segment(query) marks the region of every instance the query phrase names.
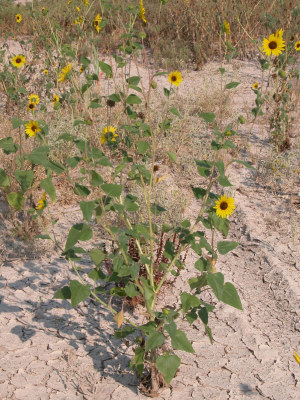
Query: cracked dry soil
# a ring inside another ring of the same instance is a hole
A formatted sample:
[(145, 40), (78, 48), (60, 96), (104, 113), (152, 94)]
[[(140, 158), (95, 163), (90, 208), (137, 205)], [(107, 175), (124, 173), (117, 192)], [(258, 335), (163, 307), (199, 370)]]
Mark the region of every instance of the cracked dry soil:
[[(299, 231), (292, 229), (291, 221), (299, 227), (299, 211), (291, 201), (291, 196), (298, 195), (299, 186), (295, 185), (292, 192), (275, 191), (260, 185), (254, 180), (255, 172), (244, 168), (232, 167), (229, 176), (235, 188), (236, 211), (231, 218), (231, 225), (228, 239), (239, 241), (241, 245), (226, 256), (220, 256), (216, 268), (224, 274), (226, 280), (234, 283), (240, 295), (244, 309), (243, 313), (226, 305), (218, 305), (210, 317), (209, 325), (212, 329), (215, 341), (211, 346), (199, 321), (193, 327), (183, 323), (196, 354), (189, 354), (179, 351), (182, 362), (179, 372), (170, 386), (161, 393), (160, 399), (181, 400), (244, 399), (297, 400), (300, 396), (300, 366), (293, 360), (293, 350), (300, 349), (299, 334), (300, 330), (299, 313), (300, 282)], [(4, 214), (5, 206), (3, 199), (0, 209), (0, 233), (2, 261), (0, 271), (0, 398), (21, 400), (76, 399), (115, 400), (146, 399), (137, 389), (138, 381), (128, 367), (131, 354), (124, 343), (115, 339), (113, 333), (114, 322), (110, 314), (101, 309), (90, 300), (73, 309), (68, 302), (53, 300), (54, 291), (73, 277), (68, 264), (55, 253), (34, 258), (11, 258), (7, 252), (13, 253), (13, 242), (7, 242)], [(248, 62), (239, 62), (235, 72), (242, 83), (235, 93), (235, 106), (238, 111), (243, 111), (245, 95), (253, 102), (249, 82), (257, 78), (258, 66)], [(187, 280), (194, 272), (194, 259), (189, 256), (186, 270), (177, 278), (171, 292), (166, 289), (163, 294), (165, 302), (170, 305), (177, 301), (181, 291), (187, 288)], [(200, 75), (217, 74), (218, 65), (213, 63), (204, 67), (203, 71), (187, 73), (182, 86), (182, 91), (197, 91), (197, 85), (201, 85)], [(263, 153), (269, 145), (264, 127), (259, 127), (260, 131), (253, 133), (250, 139)], [(70, 207), (63, 210), (65, 224), (70, 225), (81, 219), (80, 211)], [(249, 160), (249, 154), (245, 154), (245, 160)]]

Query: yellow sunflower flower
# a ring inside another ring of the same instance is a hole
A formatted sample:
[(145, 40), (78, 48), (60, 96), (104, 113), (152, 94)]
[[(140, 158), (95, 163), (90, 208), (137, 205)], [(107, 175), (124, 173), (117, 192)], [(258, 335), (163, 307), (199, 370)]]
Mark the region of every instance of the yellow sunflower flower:
[(277, 37), (281, 37), (282, 39), (283, 33), (284, 32), (282, 28), (279, 30), (277, 30), (275, 36)]
[(54, 105), (59, 102), (59, 97), (56, 93), (54, 96), (53, 94), (53, 105)]
[(15, 56), (11, 61), (12, 65), (17, 68), (19, 68), (23, 66), (26, 62), (26, 57), (20, 54), (20, 55)]
[(90, 5), (89, 4), (89, 0), (82, 0), (83, 4), (86, 6)]
[(229, 216), (234, 212), (235, 206), (234, 202), (234, 198), (231, 197), (227, 198), (224, 194), (220, 199), (215, 202), (216, 204), (217, 205), (213, 207), (217, 210), (216, 211), (217, 216), (222, 217), (220, 218), (225, 218)]
[(95, 18), (94, 19), (94, 26), (96, 29), (98, 33), (99, 33), (99, 32), (101, 28), (99, 25), (102, 20), (102, 16), (101, 18), (100, 14), (97, 14)]
[(293, 356), (297, 363), (300, 364), (300, 356), (296, 353), (298, 352), (294, 351), (294, 355)]
[(279, 33), (274, 34), (271, 34), (268, 39), (264, 38), (262, 46), (262, 50), (269, 58), (271, 55), (278, 56), (284, 51), (285, 46), (285, 42), (282, 37)]
[(256, 82), (255, 82), (252, 87), (255, 91), (256, 90), (259, 88), (259, 84)]
[(22, 18), (21, 14), (16, 14), (15, 19), (16, 17), (16, 22), (19, 23), (21, 23), (22, 19)]
[(38, 210), (43, 209), (45, 207), (46, 203), (46, 192), (44, 192), (41, 198), (38, 202), (38, 204), (36, 208)]
[(140, 8), (140, 17), (144, 23), (148, 23), (147, 22), (145, 15), (145, 9), (143, 5), (143, 0), (140, 0), (140, 4), (139, 2)]
[(79, 24), (79, 25), (83, 23), (83, 18), (80, 17), (80, 18), (75, 19), (74, 22), (75, 25)]
[(105, 127), (104, 127), (101, 133), (100, 140), (101, 144), (104, 144), (108, 142), (108, 141), (115, 142), (118, 135), (115, 133), (116, 129), (114, 126), (107, 126)]
[(82, 66), (81, 65), (79, 69), (80, 73), (83, 73), (84, 71), (84, 67)]
[(40, 132), (41, 130), (41, 129), (38, 124), (39, 123), (33, 120), (30, 120), (29, 122), (25, 124), (26, 130), (25, 128), (25, 133), (30, 137), (35, 137), (37, 132)]
[(169, 78), (169, 82), (174, 85), (179, 86), (182, 81), (182, 76), (180, 72), (176, 70), (176, 71), (171, 72), (168, 77)]
[(71, 63), (68, 63), (66, 67), (63, 68), (61, 73), (59, 73), (59, 75), (58, 82), (62, 82), (66, 80), (68, 74), (71, 70), (72, 66)]
[(43, 72), (43, 74), (48, 75), (49, 73), (48, 69), (44, 69)]
[(32, 112), (33, 111), (35, 111), (36, 105), (35, 103), (29, 102), (27, 106), (27, 109)]
[(80, 13), (80, 8), (78, 7), (76, 7), (77, 12)]
[(31, 94), (33, 95), (29, 95), (28, 98), (29, 102), (35, 104), (35, 105), (39, 104), (40, 100), (39, 96), (36, 94)]
[(294, 46), (296, 51), (300, 51), (300, 41), (298, 41), (294, 44), (296, 45)]
[(223, 23), (223, 27), (225, 32), (226, 32), (226, 34), (230, 35), (231, 33), (230, 29), (230, 25), (226, 19)]

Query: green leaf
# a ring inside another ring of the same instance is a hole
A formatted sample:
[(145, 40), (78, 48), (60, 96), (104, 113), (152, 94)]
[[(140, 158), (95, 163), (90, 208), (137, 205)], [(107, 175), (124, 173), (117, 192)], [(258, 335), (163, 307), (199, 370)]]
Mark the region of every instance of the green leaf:
[(200, 301), (197, 297), (186, 292), (183, 292), (181, 295), (182, 312), (185, 313), (191, 308), (193, 307), (197, 307), (200, 305)]
[(65, 299), (63, 300), (71, 299), (71, 292), (70, 287), (66, 286), (63, 287), (56, 291), (53, 298), (56, 299)]
[(207, 311), (206, 307), (201, 307), (201, 308), (198, 312), (198, 314), (200, 318), (205, 325), (207, 325), (208, 321), (208, 309)]
[(162, 89), (164, 90), (164, 95), (167, 97), (171, 96), (170, 95), (170, 90), (169, 90), (166, 88)]
[(154, 215), (158, 215), (162, 213), (162, 212), (166, 212), (167, 210), (163, 207), (158, 204), (152, 203), (150, 209), (150, 210)]
[(140, 77), (138, 76), (133, 76), (131, 77), (126, 79), (127, 83), (133, 85), (138, 85), (140, 81)]
[(247, 162), (235, 159), (231, 161), (234, 162), (241, 164), (250, 169), (255, 169), (253, 166), (248, 163)]
[(23, 204), (25, 200), (23, 194), (18, 192), (12, 192), (8, 194), (7, 195), (7, 200), (9, 204), (17, 210), (20, 211), (22, 208)]
[(81, 224), (77, 224), (73, 225), (69, 232), (66, 244), (64, 251), (66, 251), (72, 247), (79, 241), (86, 241), (91, 239), (93, 234), (92, 230), (89, 226), (83, 223), (79, 223)]
[(66, 159), (66, 164), (70, 166), (71, 168), (75, 168), (82, 159), (81, 157), (75, 156), (76, 157), (71, 157)]
[(207, 282), (208, 284), (212, 289), (214, 293), (218, 300), (221, 300), (223, 292), (224, 280), (224, 275), (221, 273), (219, 272), (214, 274), (210, 273), (207, 276)]
[(154, 333), (150, 334), (150, 335), (146, 341), (145, 344), (145, 350), (146, 352), (152, 349), (159, 347), (161, 347), (165, 341), (166, 337), (161, 333), (156, 331)]
[(212, 332), (211, 328), (207, 325), (203, 325), (205, 326), (205, 332), (208, 336), (211, 344), (213, 344), (213, 339)]
[(83, 285), (79, 282), (77, 280), (73, 280), (71, 281), (70, 281), (71, 301), (72, 307), (76, 306), (81, 302), (88, 298), (91, 292), (90, 287), (89, 285)]
[(227, 254), (230, 251), (236, 248), (239, 244), (238, 242), (228, 241), (219, 241), (217, 244), (217, 248), (220, 254), (225, 255), (223, 254)]
[(224, 176), (225, 174), (225, 169), (224, 162), (222, 161), (218, 161), (216, 162), (215, 163), (216, 167), (217, 167), (220, 174), (220, 175)]
[(51, 238), (48, 234), (44, 235), (40, 234), (38, 235), (37, 236), (36, 234), (35, 239), (50, 240), (51, 240)]
[(101, 187), (104, 192), (109, 196), (114, 197), (120, 197), (123, 189), (123, 185), (111, 184), (102, 184)]
[(159, 356), (157, 359), (157, 367), (158, 369), (162, 374), (167, 384), (170, 384), (171, 381), (174, 377), (179, 367), (181, 362), (180, 358), (176, 355), (162, 355), (164, 356)]
[(5, 187), (9, 187), (11, 183), (11, 180), (9, 176), (5, 173), (4, 169), (0, 168), (0, 186)]
[(176, 330), (176, 333), (171, 335), (171, 343), (174, 349), (177, 350), (182, 350), (190, 353), (194, 353), (194, 350), (191, 343), (190, 342), (187, 338), (184, 332), (180, 330)]
[(75, 194), (80, 195), (84, 197), (86, 197), (90, 194), (90, 190), (86, 187), (87, 186), (81, 185), (76, 182), (75, 184), (75, 188), (73, 189), (75, 193)]
[(143, 375), (142, 374), (144, 370), (144, 359), (145, 351), (143, 348), (139, 347), (137, 349), (136, 347), (135, 353), (134, 360), (133, 358), (132, 364), (136, 370), (139, 375)]
[(121, 100), (120, 96), (116, 93), (112, 94), (109, 96), (109, 99), (115, 102), (120, 102)]
[(8, 137), (0, 140), (0, 148), (3, 149), (3, 150), (5, 154), (16, 153), (18, 148), (18, 147), (14, 142), (12, 137)]
[(125, 287), (125, 291), (127, 295), (128, 296), (132, 298), (135, 297), (139, 295), (139, 291), (137, 290), (135, 285), (132, 283), (131, 283), (126, 286)]
[(103, 179), (96, 171), (92, 170), (91, 172), (90, 170), (91, 174), (92, 186), (97, 187), (95, 186), (99, 186), (104, 183)]
[(240, 310), (244, 310), (243, 309), (240, 298), (233, 284), (229, 282), (226, 282), (224, 286), (223, 292), (221, 300), (222, 301), (227, 304)]
[(26, 171), (22, 170), (16, 170), (15, 172), (15, 176), (18, 182), (20, 183), (23, 194), (24, 194), (31, 185), (34, 179), (34, 172), (31, 170)]
[(229, 181), (225, 175), (220, 175), (218, 178), (218, 180), (221, 186), (225, 187), (232, 186), (233, 186)]
[(126, 103), (131, 105), (136, 104), (141, 104), (142, 102), (142, 101), (138, 96), (134, 94), (130, 94), (126, 100)]
[(170, 107), (170, 112), (175, 115), (179, 117), (181, 117), (181, 116), (177, 108), (173, 107), (171, 109)]
[(206, 113), (199, 113), (198, 115), (207, 122), (214, 122), (214, 121), (216, 117), (217, 116), (213, 113), (209, 113), (210, 112)]
[(175, 153), (171, 152), (167, 152), (168, 155), (171, 161), (174, 161), (172, 162), (177, 163), (177, 157)]
[(197, 277), (191, 278), (188, 281), (188, 282), (190, 286), (191, 290), (196, 289), (200, 289), (206, 285), (207, 285), (206, 274), (202, 274), (202, 275)]
[(225, 73), (225, 68), (220, 67), (219, 70), (222, 75)]
[(85, 202), (87, 201), (81, 201), (80, 204), (80, 208), (82, 212), (84, 218), (87, 222), (91, 222), (90, 221), (92, 217), (95, 206), (95, 202), (93, 201)]
[(54, 186), (52, 180), (51, 176), (48, 176), (48, 177), (41, 181), (40, 184), (41, 188), (49, 195), (53, 203), (53, 205), (56, 201), (56, 191)]
[(145, 155), (148, 149), (149, 149), (150, 145), (148, 142), (144, 141), (138, 141), (137, 144), (137, 148), (139, 153), (144, 155), (144, 153)]
[(135, 330), (134, 328), (130, 326), (127, 326), (122, 329), (119, 330), (115, 330), (114, 334), (115, 338), (120, 339), (124, 338), (136, 331)]
[(225, 88), (227, 89), (231, 89), (236, 87), (241, 83), (239, 82), (231, 82), (227, 84), (226, 84)]
[(89, 272), (88, 277), (95, 281), (99, 280), (103, 280), (107, 277), (106, 276), (102, 271), (97, 268), (94, 268), (93, 270)]
[(102, 250), (98, 249), (94, 249), (90, 251), (89, 255), (92, 261), (93, 261), (97, 268), (100, 267), (101, 263), (105, 260), (106, 256), (104, 252)]
[(99, 61), (99, 66), (102, 71), (106, 74), (108, 78), (111, 78), (112, 76), (112, 69), (110, 65), (105, 63), (101, 61)]
[(138, 210), (139, 209), (139, 205), (132, 199), (128, 196), (126, 196), (124, 204), (126, 210), (130, 212), (134, 212)]
[(22, 119), (13, 117), (12, 119), (12, 123), (13, 129), (16, 129), (24, 124), (24, 121)]

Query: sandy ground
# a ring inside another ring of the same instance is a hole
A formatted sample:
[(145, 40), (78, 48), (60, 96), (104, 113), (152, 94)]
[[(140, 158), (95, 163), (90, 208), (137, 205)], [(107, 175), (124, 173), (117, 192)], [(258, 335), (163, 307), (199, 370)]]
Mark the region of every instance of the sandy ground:
[[(234, 193), (237, 209), (233, 216), (229, 238), (240, 242), (240, 246), (227, 256), (219, 258), (217, 269), (225, 274), (226, 280), (234, 283), (240, 295), (244, 309), (243, 313), (226, 305), (219, 305), (209, 318), (215, 341), (211, 346), (199, 321), (194, 326), (184, 325), (195, 350), (195, 354), (180, 353), (182, 363), (178, 374), (170, 386), (161, 393), (160, 399), (180, 400), (247, 399), (296, 400), (299, 396), (300, 367), (293, 359), (293, 350), (300, 350), (300, 333), (299, 311), (300, 285), (299, 210), (291, 199), (299, 196), (299, 185), (287, 192), (266, 188), (255, 181), (255, 171), (232, 167), (229, 176), (234, 186)], [(72, 309), (68, 302), (53, 300), (53, 293), (74, 277), (67, 263), (60, 257), (59, 253), (29, 254), (24, 243), (6, 237), (5, 202), (0, 199), (0, 289), (0, 398), (24, 400), (53, 399), (125, 400), (147, 398), (138, 391), (136, 378), (128, 366), (131, 354), (124, 343), (115, 339), (113, 335), (114, 322), (111, 316), (89, 300)], [(259, 67), (253, 62), (236, 62), (232, 76), (243, 81), (236, 91), (234, 105), (238, 112), (244, 112), (246, 105), (254, 99), (249, 84), (259, 78)], [(211, 63), (201, 71), (186, 74), (180, 90), (184, 93), (200, 91), (203, 77), (217, 78), (219, 64)], [(165, 291), (162, 300), (171, 305), (177, 301), (183, 288), (187, 287), (187, 279), (194, 274), (193, 259), (189, 256), (187, 268), (176, 281), (171, 294)], [(254, 128), (250, 140), (257, 156), (261, 158), (270, 146), (262, 126)], [(67, 227), (81, 219), (81, 213), (72, 206), (63, 210), (62, 217), (57, 225), (58, 232), (65, 232)], [(90, 265), (87, 260), (82, 267), (89, 269)], [(191, 203), (189, 214), (197, 204)], [(244, 154), (245, 160), (249, 160), (249, 154)]]

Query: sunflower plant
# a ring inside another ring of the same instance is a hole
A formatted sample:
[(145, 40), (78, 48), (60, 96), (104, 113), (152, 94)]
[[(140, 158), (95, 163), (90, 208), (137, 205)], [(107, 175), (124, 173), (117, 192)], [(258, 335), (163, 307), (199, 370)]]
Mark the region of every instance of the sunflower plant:
[[(177, 351), (196, 352), (183, 327), (183, 319), (191, 325), (200, 322), (204, 332), (213, 344), (213, 335), (209, 322), (209, 315), (220, 301), (242, 311), (242, 302), (232, 282), (227, 282), (218, 265), (218, 259), (237, 247), (238, 243), (228, 239), (231, 218), (236, 208), (235, 200), (223, 192), (232, 185), (228, 177), (228, 168), (235, 162), (252, 169), (248, 163), (234, 158), (225, 161), (224, 153), (235, 150), (234, 137), (237, 133), (233, 125), (219, 126), (215, 113), (200, 113), (198, 118), (210, 128), (212, 158), (208, 160), (195, 160), (195, 172), (199, 178), (199, 184), (191, 189), (199, 207), (192, 219), (170, 220), (165, 217), (167, 209), (158, 201), (157, 186), (163, 184), (164, 176), (159, 176), (159, 163), (167, 159), (170, 164), (180, 164), (175, 154), (162, 147), (162, 137), (172, 134), (173, 120), (181, 117), (178, 109), (172, 106), (172, 97), (185, 79), (180, 72), (151, 72), (148, 87), (143, 86), (141, 77), (130, 73), (132, 60), (137, 60), (143, 48), (143, 36), (133, 28), (138, 15), (146, 24), (146, 11), (142, 0), (138, 8), (130, 8), (130, 24), (114, 59), (116, 67), (98, 59), (98, 53), (93, 46), (90, 57), (78, 57), (76, 44), (59, 46), (59, 38), (52, 34), (52, 49), (48, 49), (48, 66), (42, 73), (50, 103), (55, 112), (65, 110), (71, 115), (74, 129), (59, 136), (56, 143), (72, 144), (77, 153), (61, 161), (56, 159), (48, 142), (49, 126), (35, 114), (25, 120), (19, 115), (12, 119), (12, 128), (19, 131), (19, 143), (11, 137), (0, 140), (0, 147), (5, 154), (18, 153), (19, 170), (13, 174), (0, 168), (0, 185), (8, 192), (13, 178), (18, 182), (18, 190), (7, 194), (8, 202), (19, 211), (23, 208), (37, 178), (36, 168), (42, 169), (43, 179), (38, 183), (42, 191), (36, 206), (29, 211), (46, 232), (39, 238), (52, 240), (73, 268), (74, 279), (56, 291), (53, 298), (71, 301), (73, 308), (90, 298), (112, 313), (116, 339), (128, 338), (133, 350), (133, 357), (130, 366), (140, 378), (143, 390), (154, 397), (164, 385), (169, 385), (180, 367), (181, 361)], [(56, 202), (55, 176), (64, 174), (73, 190), (81, 212), (81, 221), (71, 227), (62, 244), (58, 242), (53, 229), (55, 224), (49, 207)], [(187, 268), (192, 256), (196, 258), (186, 289), (175, 298), (172, 306), (164, 301), (161, 295), (170, 277), (177, 277)], [(161, 93), (163, 116), (158, 122), (153, 116), (158, 112), (152, 105), (158, 90), (154, 78), (159, 75), (165, 76), (166, 86)], [(95, 17), (89, 21), (93, 28), (92, 35), (102, 35), (102, 15), (94, 13)], [(25, 89), (24, 98), (30, 102), (32, 114), (42, 101), (37, 93), (29, 93)], [(10, 60), (13, 71), (18, 77), (18, 70), (26, 64), (26, 57), (20, 54)], [(139, 300), (144, 320), (127, 309), (128, 299)], [(98, 90), (100, 78), (107, 81), (110, 92), (104, 94)], [(78, 264), (88, 260), (87, 265), (94, 264), (86, 274)], [(103, 236), (104, 246), (97, 245), (93, 239), (97, 233)], [(227, 91), (237, 86), (239, 82), (229, 82), (221, 89)], [(50, 228), (44, 225), (42, 215), (47, 215), (52, 222)], [(29, 151), (23, 151), (24, 140), (33, 144)], [(76, 129), (79, 125), (85, 135), (78, 137)], [(111, 110), (118, 107), (118, 112), (112, 115)], [(81, 74), (79, 64), (84, 68)], [(242, 123), (241, 117), (236, 124)]]
[(264, 87), (253, 87), (256, 97), (256, 106), (252, 111), (255, 116), (259, 115), (263, 115), (263, 104), (266, 103), (271, 112), (269, 120), (270, 122), (270, 130), (272, 141), (277, 151), (280, 152), (290, 147), (290, 135), (294, 118), (292, 115), (295, 110), (295, 103), (292, 97), (293, 91), (295, 86), (294, 82), (299, 80), (299, 69), (297, 59), (300, 46), (293, 36), (290, 40), (284, 39), (284, 32), (282, 28), (263, 40), (261, 50), (267, 57), (259, 60), (262, 68), (262, 72), (268, 71), (268, 77), (267, 90), (263, 93)]

